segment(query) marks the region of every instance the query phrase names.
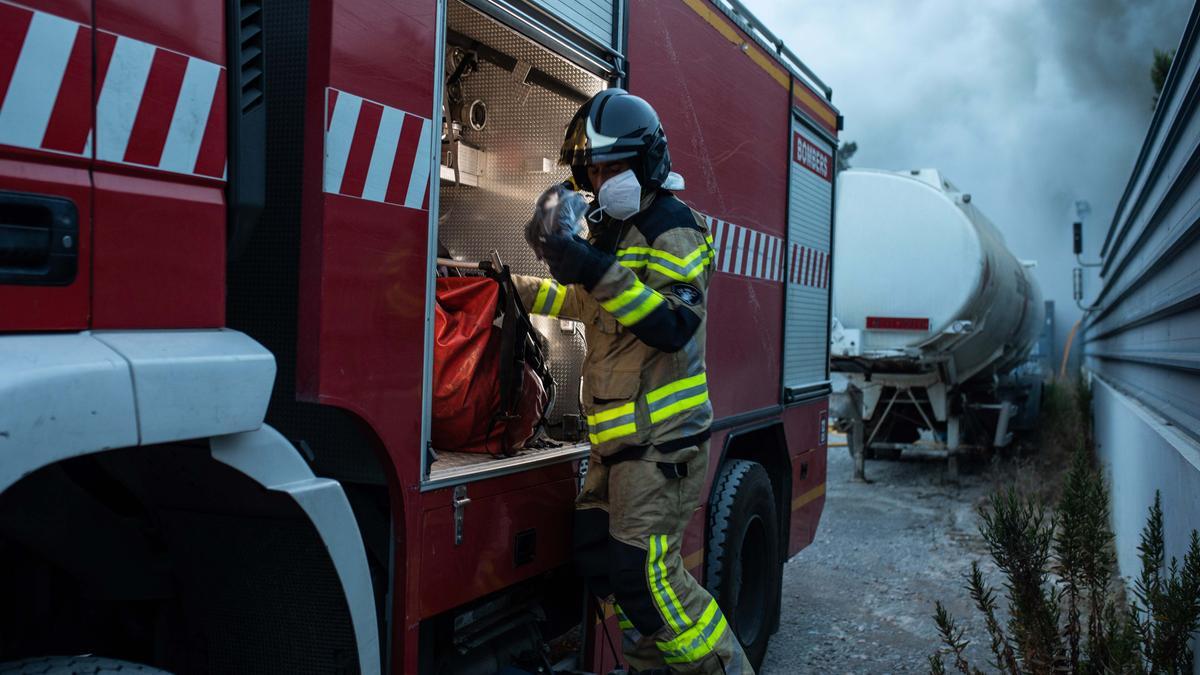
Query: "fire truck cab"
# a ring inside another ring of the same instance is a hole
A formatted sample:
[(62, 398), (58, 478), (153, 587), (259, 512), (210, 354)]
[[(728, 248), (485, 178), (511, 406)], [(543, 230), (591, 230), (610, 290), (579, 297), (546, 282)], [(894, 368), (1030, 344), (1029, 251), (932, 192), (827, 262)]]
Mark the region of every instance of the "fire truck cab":
[(546, 421), (551, 442), (505, 457), (440, 450), (430, 442), (435, 280), (442, 260), (499, 259), (516, 273), (547, 274), (523, 241), (522, 228), (540, 191), (567, 176), (555, 162), (564, 127), (581, 102), (606, 87), (622, 86), (652, 102), (663, 118), (685, 201), (706, 215), (717, 251), (708, 305), (709, 380), (715, 413), (708, 490), (688, 528), (682, 551), (686, 567), (712, 591), (757, 666), (778, 623), (783, 562), (812, 541), (824, 502), (834, 157), (840, 120), (827, 86), (735, 0), (179, 0), (0, 0), (0, 674), (65, 663), (129, 662), (144, 672), (489, 673), (508, 665), (607, 671), (619, 660), (612, 607), (590, 600), (570, 568), (571, 511), (589, 449), (578, 398), (584, 331), (572, 322), (536, 317), (558, 393)]

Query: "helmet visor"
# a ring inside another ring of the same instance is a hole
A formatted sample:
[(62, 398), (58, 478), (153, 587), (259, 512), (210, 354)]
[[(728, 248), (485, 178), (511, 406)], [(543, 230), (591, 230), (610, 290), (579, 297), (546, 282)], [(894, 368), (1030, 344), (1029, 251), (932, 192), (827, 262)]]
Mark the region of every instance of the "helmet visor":
[(637, 157), (643, 146), (640, 138), (618, 137), (605, 136), (596, 131), (592, 123), (591, 116), (584, 112), (572, 120), (568, 128), (561, 148), (559, 161), (561, 165), (578, 166)]

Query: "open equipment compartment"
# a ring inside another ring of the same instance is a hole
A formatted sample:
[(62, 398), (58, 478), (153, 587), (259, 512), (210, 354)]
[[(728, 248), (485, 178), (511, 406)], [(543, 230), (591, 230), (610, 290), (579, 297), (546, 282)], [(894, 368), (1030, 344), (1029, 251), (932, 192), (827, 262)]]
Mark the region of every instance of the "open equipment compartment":
[[(447, 2), (443, 105), (439, 209), (435, 231), (441, 256), (463, 261), (488, 261), (494, 250), (514, 274), (550, 276), (545, 264), (537, 260), (524, 238), (524, 226), (532, 214), (534, 201), (548, 187), (569, 177), (569, 170), (557, 164), (564, 129), (582, 102), (608, 85), (603, 78), (582, 69), (507, 26), (457, 0)], [(425, 489), (507, 473), (586, 456), (589, 447), (579, 401), (581, 369), (586, 349), (582, 324), (540, 316), (530, 316), (534, 327), (546, 339), (548, 363), (558, 391), (547, 414), (546, 432), (558, 447), (519, 450), (511, 457), (497, 457), (487, 454), (443, 451), (435, 447), (426, 455)]]

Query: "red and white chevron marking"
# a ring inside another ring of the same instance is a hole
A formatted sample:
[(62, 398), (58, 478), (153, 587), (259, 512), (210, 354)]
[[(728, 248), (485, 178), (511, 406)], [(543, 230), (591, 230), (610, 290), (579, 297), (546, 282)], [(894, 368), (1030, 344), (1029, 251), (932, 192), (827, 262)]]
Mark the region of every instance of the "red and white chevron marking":
[(737, 225), (709, 216), (705, 216), (712, 234), (717, 255), (715, 262), (718, 272), (774, 282), (784, 282), (819, 289), (829, 288), (829, 252), (793, 243), (789, 246), (782, 238)]
[[(28, 9), (0, 0), (0, 144), (86, 157), (220, 179), (226, 174), (226, 102), (225, 69), (220, 65), (71, 21), (45, 12)], [(95, 127), (92, 123), (92, 73), (95, 77)]]
[(326, 123), (323, 185), (325, 192), (423, 210), (428, 210), (428, 194), (432, 164), (432, 123), (430, 119), (332, 88), (326, 88)]

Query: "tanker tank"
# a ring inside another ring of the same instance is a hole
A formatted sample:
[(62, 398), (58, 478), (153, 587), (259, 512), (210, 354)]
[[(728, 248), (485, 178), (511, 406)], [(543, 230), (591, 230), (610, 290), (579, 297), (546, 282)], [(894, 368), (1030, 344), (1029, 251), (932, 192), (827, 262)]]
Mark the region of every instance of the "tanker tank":
[(837, 187), (831, 349), (835, 392), (832, 414), (838, 427), (848, 431), (852, 453), (859, 444), (865, 457), (906, 453), (936, 454), (951, 457), (966, 449), (1005, 446), (1011, 439), (1010, 422), (1035, 414), (1040, 392), (1039, 378), (1010, 374), (1025, 362), (1041, 331), (1044, 310), (1039, 287), (1029, 268), (1010, 252), (998, 230), (963, 192), (934, 169), (896, 172), (853, 168), (839, 174)]

